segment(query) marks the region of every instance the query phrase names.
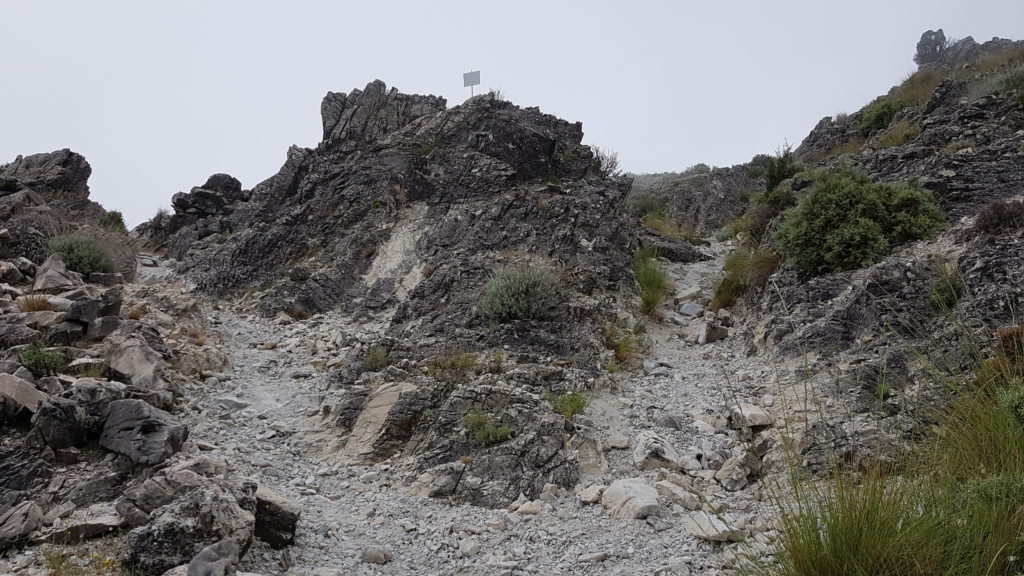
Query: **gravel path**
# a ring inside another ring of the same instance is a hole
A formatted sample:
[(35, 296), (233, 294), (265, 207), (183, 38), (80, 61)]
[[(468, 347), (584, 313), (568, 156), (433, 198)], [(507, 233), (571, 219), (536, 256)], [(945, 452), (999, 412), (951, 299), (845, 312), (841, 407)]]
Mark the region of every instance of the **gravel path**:
[[(281, 340), (283, 330), (301, 334), (301, 326), (286, 327), (221, 310), (208, 312), (211, 320), (228, 337), (234, 371), (226, 378), (189, 391), (193, 396), (192, 438), (209, 454), (225, 457), (239, 475), (251, 477), (295, 499), (303, 509), (295, 545), (285, 552), (271, 550), (257, 540), (242, 569), (263, 574), (359, 574), (720, 574), (732, 553), (690, 535), (681, 525), (689, 510), (666, 502), (658, 514), (646, 520), (613, 520), (600, 505), (583, 505), (574, 491), (556, 492), (540, 515), (525, 515), (411, 496), (404, 490), (400, 462), (386, 462), (371, 466), (346, 465), (335, 454), (339, 436), (319, 414), (327, 385), (324, 375), (309, 369), (311, 356), (303, 347), (265, 349), (264, 342)], [(667, 305), (665, 320), (648, 324), (649, 347), (645, 371), (619, 375), (616, 388), (595, 392), (580, 425), (603, 446), (604, 469), (585, 476), (580, 488), (638, 476), (654, 484), (658, 471), (637, 471), (629, 449), (609, 449), (643, 431), (655, 431), (683, 454), (739, 449), (736, 433), (725, 430), (721, 420), (728, 402), (738, 399), (763, 403), (770, 375), (758, 359), (744, 356), (742, 338), (735, 335), (710, 345), (687, 344), (680, 338), (686, 326), (701, 320), (686, 320)], [(759, 530), (758, 486), (730, 493), (712, 480), (698, 476), (692, 479), (706, 507), (768, 539), (772, 533)], [(669, 266), (678, 287), (713, 287), (728, 245), (716, 243), (709, 248), (715, 259), (688, 265)], [(393, 558), (384, 565), (362, 563), (364, 550), (387, 546)], [(597, 562), (580, 562), (589, 554)]]

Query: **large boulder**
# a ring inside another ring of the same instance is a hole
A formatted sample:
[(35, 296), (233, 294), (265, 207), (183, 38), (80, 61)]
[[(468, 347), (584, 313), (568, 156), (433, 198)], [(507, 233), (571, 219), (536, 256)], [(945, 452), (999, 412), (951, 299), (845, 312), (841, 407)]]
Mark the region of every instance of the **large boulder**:
[(37, 292), (51, 293), (60, 292), (83, 284), (80, 275), (67, 271), (62, 254), (51, 254), (38, 270), (34, 279), (33, 290)]
[(146, 465), (159, 464), (180, 450), (188, 435), (188, 428), (171, 415), (140, 400), (127, 399), (110, 402), (107, 411), (107, 418), (100, 439), (100, 444), (105, 448), (128, 457), (133, 462)]
[(150, 329), (135, 322), (125, 322), (104, 340), (107, 358), (111, 368), (126, 376), (133, 385), (159, 392), (165, 391), (169, 388), (163, 374), (166, 364), (164, 352), (166, 348), (159, 336)]
[(87, 200), (89, 193), (87, 182), (91, 172), (91, 167), (84, 157), (68, 149), (64, 149), (49, 153), (36, 154), (23, 157), (19, 156), (4, 172), (5, 178), (18, 180), (20, 184), (40, 194), (47, 203), (66, 203), (70, 204)]
[(277, 549), (283, 548), (293, 543), (297, 523), (300, 516), (300, 508), (296, 503), (277, 492), (264, 486), (260, 486), (255, 493), (257, 506), (255, 516), (255, 536), (265, 542), (272, 548)]
[(234, 564), (251, 544), (255, 527), (255, 519), (252, 513), (240, 507), (233, 493), (214, 483), (208, 482), (155, 511), (151, 523), (128, 532), (123, 560), (128, 564), (137, 567), (143, 574), (156, 576), (180, 565), (191, 562), (204, 549), (224, 540), (232, 540), (238, 555), (232, 558)]
[(114, 401), (124, 399), (128, 391), (126, 386), (122, 383), (101, 381), (89, 378), (83, 378), (78, 380), (59, 397), (49, 399), (40, 403), (38, 410), (33, 418), (33, 433), (43, 445), (56, 449), (82, 446), (92, 440), (98, 439), (103, 430), (109, 406)]
[(40, 403), (47, 400), (48, 396), (36, 388), (33, 384), (13, 375), (0, 373), (0, 423), (9, 418), (35, 414)]

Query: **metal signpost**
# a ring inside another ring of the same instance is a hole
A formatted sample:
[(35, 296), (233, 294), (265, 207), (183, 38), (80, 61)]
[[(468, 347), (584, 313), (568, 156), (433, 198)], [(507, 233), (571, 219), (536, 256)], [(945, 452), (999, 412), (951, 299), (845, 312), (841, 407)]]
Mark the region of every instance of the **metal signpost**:
[(463, 74), (464, 82), (464, 87), (471, 87), (471, 98), (474, 94), (473, 87), (480, 84), (480, 71), (472, 71)]

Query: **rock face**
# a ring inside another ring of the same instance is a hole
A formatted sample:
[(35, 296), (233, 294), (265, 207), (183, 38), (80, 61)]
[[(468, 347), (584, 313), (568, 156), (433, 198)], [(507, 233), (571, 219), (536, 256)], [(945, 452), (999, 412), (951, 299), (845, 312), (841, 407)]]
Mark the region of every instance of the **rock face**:
[(91, 173), (91, 167), (84, 157), (67, 149), (63, 149), (55, 152), (19, 157), (4, 171), (4, 177), (19, 181), (20, 186), (30, 189), (41, 196), (46, 203), (76, 204), (88, 200), (89, 192), (87, 181)]

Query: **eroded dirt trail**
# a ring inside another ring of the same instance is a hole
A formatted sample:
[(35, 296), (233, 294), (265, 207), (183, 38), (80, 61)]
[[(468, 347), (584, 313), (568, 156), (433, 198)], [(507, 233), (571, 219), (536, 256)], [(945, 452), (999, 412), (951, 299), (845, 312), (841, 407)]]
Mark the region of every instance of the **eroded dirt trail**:
[[(687, 531), (687, 519), (694, 511), (670, 499), (662, 499), (658, 512), (645, 520), (612, 519), (601, 505), (584, 505), (574, 491), (552, 492), (538, 515), (510, 513), (410, 495), (410, 474), (396, 461), (367, 466), (347, 463), (340, 455), (343, 439), (322, 410), (328, 375), (310, 368), (311, 355), (301, 343), (302, 323), (285, 327), (269, 320), (245, 318), (225, 310), (210, 310), (209, 319), (228, 339), (233, 371), (193, 391), (192, 437), (204, 451), (225, 458), (238, 474), (253, 478), (295, 499), (303, 510), (295, 545), (285, 552), (272, 550), (257, 541), (242, 568), (264, 574), (332, 569), (342, 574), (719, 574), (730, 555)], [(665, 320), (648, 323), (649, 350), (643, 371), (621, 376), (613, 389), (593, 391), (587, 413), (578, 419), (582, 488), (636, 477), (651, 486), (660, 479), (658, 469), (639, 471), (634, 451), (637, 437), (655, 433), (686, 458), (721, 464), (743, 448), (725, 422), (727, 404), (737, 399), (762, 404), (770, 375), (755, 358), (746, 358), (735, 329), (729, 338), (706, 346), (687, 343), (684, 336), (704, 319), (685, 319), (667, 304)], [(691, 492), (702, 505), (739, 528), (762, 533), (756, 485), (729, 492), (715, 479), (715, 469), (690, 471)], [(709, 248), (714, 260), (669, 267), (679, 288), (713, 287), (728, 246), (716, 243)], [(384, 565), (362, 563), (365, 550), (386, 547), (392, 560)]]

